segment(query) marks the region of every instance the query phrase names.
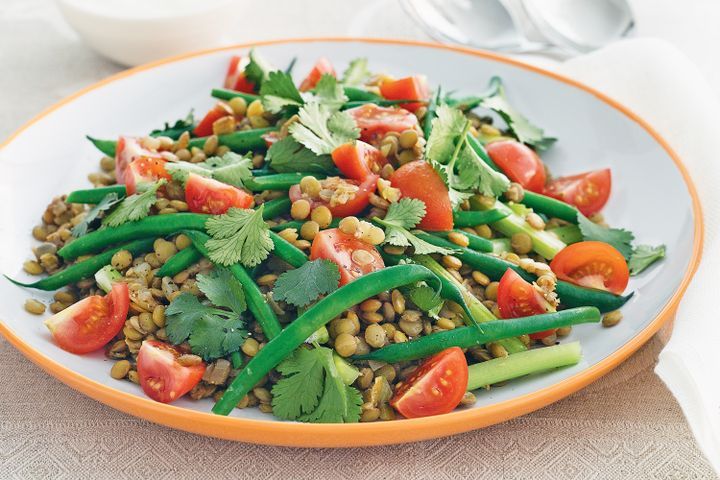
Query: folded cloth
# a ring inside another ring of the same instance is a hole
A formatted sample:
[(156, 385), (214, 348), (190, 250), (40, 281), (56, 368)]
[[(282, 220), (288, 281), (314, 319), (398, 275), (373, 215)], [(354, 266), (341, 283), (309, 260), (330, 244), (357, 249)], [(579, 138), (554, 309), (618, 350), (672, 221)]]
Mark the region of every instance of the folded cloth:
[(669, 143), (687, 167), (696, 185), (702, 204), (705, 223), (705, 241), (702, 262), (677, 311), (673, 335), (661, 353), (655, 370), (677, 399), (701, 448), (716, 472), (720, 472), (720, 382), (717, 374), (720, 363), (720, 322), (717, 305), (717, 273), (720, 269), (720, 246), (718, 235), (720, 224), (720, 166), (718, 147), (720, 139), (719, 102), (716, 94), (695, 65), (681, 52), (670, 43), (653, 39), (633, 39), (616, 43), (590, 54), (572, 59), (557, 68), (560, 72), (592, 86), (624, 104), (651, 124)]

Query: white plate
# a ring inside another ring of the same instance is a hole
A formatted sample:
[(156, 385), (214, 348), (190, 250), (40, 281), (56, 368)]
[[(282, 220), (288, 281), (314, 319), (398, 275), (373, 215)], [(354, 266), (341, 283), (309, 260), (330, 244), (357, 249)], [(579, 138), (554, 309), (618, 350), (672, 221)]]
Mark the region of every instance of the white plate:
[[(279, 422), (255, 409), (235, 410), (230, 418), (207, 415), (212, 402), (182, 399), (170, 407), (148, 401), (136, 385), (109, 378), (110, 363), (101, 353), (83, 356), (71, 355), (54, 346), (40, 318), (24, 312), (23, 303), (29, 296), (46, 301), (51, 295), (20, 288), (0, 280), (0, 330), (13, 344), (55, 376), (87, 394), (127, 412), (165, 424), (205, 434), (264, 443), (337, 446), (396, 442), (439, 436), (491, 424), (536, 409), (581, 388), (622, 361), (648, 339), (672, 313), (699, 257), (701, 224), (692, 187), (679, 162), (647, 126), (599, 94), (566, 79), (491, 54), (421, 43), (360, 40), (273, 41), (259, 47), (263, 55), (282, 68), (297, 55), (296, 76), (304, 75), (319, 56), (327, 56), (340, 72), (353, 57), (367, 57), (373, 70), (400, 76), (427, 73), (431, 84), (469, 94), (483, 90), (492, 74), (501, 76), (513, 105), (560, 141), (542, 157), (555, 174), (569, 174), (606, 167), (613, 169), (613, 191), (604, 213), (611, 224), (632, 229), (639, 243), (667, 245), (667, 259), (631, 281), (628, 289), (637, 293), (623, 309), (624, 320), (611, 330), (589, 324), (575, 327), (569, 340), (580, 340), (584, 359), (573, 367), (508, 383), (505, 387), (479, 392), (476, 406), (446, 415), (419, 420), (355, 425), (310, 425)], [(87, 174), (97, 169), (100, 153), (83, 137), (87, 134), (103, 138), (126, 134), (142, 134), (185, 115), (191, 107), (201, 115), (214, 103), (209, 90), (221, 86), (230, 55), (248, 51), (238, 47), (172, 59), (125, 72), (64, 101), (23, 128), (0, 149), (0, 204), (2, 209), (0, 271), (20, 280), (29, 278), (22, 271), (22, 262), (31, 257), (31, 232), (51, 198), (78, 188), (88, 188)]]

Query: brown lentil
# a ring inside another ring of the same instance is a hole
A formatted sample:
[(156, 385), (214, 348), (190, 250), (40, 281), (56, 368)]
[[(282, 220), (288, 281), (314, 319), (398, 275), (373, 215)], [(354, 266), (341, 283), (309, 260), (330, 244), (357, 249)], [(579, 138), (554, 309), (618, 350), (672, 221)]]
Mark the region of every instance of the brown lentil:
[(247, 102), (244, 98), (240, 97), (234, 97), (228, 102), (230, 107), (235, 115), (240, 116), (245, 116), (248, 106)]
[(303, 239), (302, 240), (298, 240), (292, 244), (296, 247), (300, 249), (303, 250), (309, 249), (311, 247), (311, 243), (308, 241)]
[(120, 250), (113, 255), (111, 259), (111, 265), (118, 270), (124, 270), (128, 268), (131, 264), (133, 260), (132, 256), (130, 252), (126, 250)]
[(304, 223), (301, 227), (300, 231), (300, 235), (304, 240), (308, 241), (312, 241), (318, 233), (320, 229), (319, 223), (311, 220)]
[(511, 237), (511, 247), (516, 253), (521, 254), (527, 254), (532, 251), (533, 246), (531, 237), (527, 233), (523, 232), (516, 232)]
[(460, 405), (464, 406), (468, 406), (472, 405), (476, 403), (476, 397), (473, 393), (468, 391), (464, 395), (460, 402)]
[(32, 299), (26, 299), (24, 306), (25, 310), (31, 314), (40, 315), (44, 313), (46, 308), (44, 304), (38, 300)]
[(131, 365), (128, 360), (120, 360), (114, 364), (111, 369), (110, 374), (113, 379), (120, 380), (126, 377), (130, 371)]
[(543, 230), (545, 227), (545, 221), (536, 213), (532, 212), (526, 215), (526, 219), (527, 223), (535, 230)]
[(247, 356), (253, 357), (257, 354), (260, 348), (258, 341), (253, 338), (247, 338), (244, 342), (241, 348), (244, 354), (249, 355)]
[(507, 357), (508, 353), (506, 349), (501, 345), (497, 343), (488, 343), (487, 347), (491, 355), (495, 358)]
[(485, 298), (489, 300), (496, 301), (497, 299), (497, 292), (499, 284), (498, 282), (491, 282), (486, 286), (485, 291)]
[(292, 243), (298, 240), (298, 233), (296, 228), (286, 228), (279, 232), (278, 235), (285, 240), (291, 243)]
[(441, 317), (436, 321), (436, 325), (440, 328), (444, 330), (451, 330), (455, 328), (455, 323), (451, 320), (447, 318)]
[(376, 312), (382, 307), (382, 302), (374, 298), (363, 301), (360, 305), (360, 310), (363, 312)]
[(310, 215), (311, 207), (310, 203), (304, 199), (299, 199), (292, 203), (291, 210), (291, 215), (293, 219), (300, 220), (304, 220)]
[(332, 221), (332, 215), (329, 208), (325, 205), (321, 205), (313, 209), (311, 213), (311, 220), (317, 223), (322, 228), (327, 228)]
[(352, 355), (356, 352), (358, 345), (355, 336), (348, 333), (341, 333), (335, 338), (334, 347), (339, 356), (348, 357)]
[(612, 327), (618, 324), (622, 320), (623, 316), (621, 311), (616, 310), (607, 313), (603, 316), (602, 323), (603, 327)]
[(448, 240), (457, 245), (464, 247), (468, 247), (469, 243), (469, 240), (467, 236), (463, 234), (458, 232), (453, 231), (448, 234)]
[(41, 265), (37, 261), (33, 260), (24, 261), (23, 268), (28, 274), (34, 275), (38, 275), (43, 274), (44, 270)]
[(462, 261), (458, 258), (452, 255), (444, 255), (442, 258), (442, 262), (445, 267), (451, 269), (455, 270), (459, 270), (462, 266)]
[(368, 345), (374, 348), (378, 348), (383, 347), (387, 340), (387, 336), (385, 331), (380, 325), (376, 324), (371, 324), (366, 328), (364, 336), (366, 341)]
[(360, 221), (354, 216), (350, 216), (342, 219), (339, 223), (338, 227), (342, 232), (350, 235), (354, 235), (357, 231), (360, 225)]
[(402, 132), (399, 137), (398, 142), (399, 140), (399, 146), (404, 149), (409, 149), (415, 146), (418, 141), (419, 136), (416, 130), (412, 129), (409, 129)]
[(52, 302), (49, 307), (51, 312), (54, 313), (58, 313), (68, 307), (64, 304), (56, 301), (57, 302)]

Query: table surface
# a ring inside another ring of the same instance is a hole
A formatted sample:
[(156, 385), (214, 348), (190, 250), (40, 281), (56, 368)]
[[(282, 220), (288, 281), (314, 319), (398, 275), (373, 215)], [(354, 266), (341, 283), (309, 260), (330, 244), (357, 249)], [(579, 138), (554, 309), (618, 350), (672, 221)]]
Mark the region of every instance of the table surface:
[[(669, 331), (667, 327), (622, 366), (582, 391), (541, 410), (503, 424), (448, 438), (403, 445), (348, 450), (283, 448), (251, 445), (207, 438), (155, 425), (113, 410), (78, 393), (44, 373), (0, 338), (0, 376), (3, 394), (0, 398), (0, 478), (179, 478), (276, 477), (305, 478), (479, 478), (629, 478), (716, 478), (698, 448), (677, 403), (652, 370)], [(4, 138), (38, 111), (71, 93), (121, 69), (85, 48), (62, 22), (50, 0), (3, 0), (0, 10), (0, 58), (5, 73), (0, 78), (0, 138)], [(349, 33), (328, 29), (329, 19), (312, 31), (319, 35)], [(364, 34), (393, 37), (382, 23)], [(421, 37), (420, 33), (406, 22), (403, 36)], [(292, 9), (291, 3), (279, 1), (275, 8)], [(287, 36), (302, 35), (300, 31), (287, 32)], [(395, 17), (400, 14), (396, 4), (392, 6)]]

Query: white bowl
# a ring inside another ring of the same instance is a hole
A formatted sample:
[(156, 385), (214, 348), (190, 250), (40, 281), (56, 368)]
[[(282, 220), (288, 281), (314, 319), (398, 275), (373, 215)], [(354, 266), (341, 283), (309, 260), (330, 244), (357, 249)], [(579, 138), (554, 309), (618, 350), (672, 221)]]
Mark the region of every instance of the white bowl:
[(57, 0), (57, 4), (67, 22), (89, 46), (102, 55), (118, 63), (128, 66), (133, 66), (165, 57), (196, 50), (216, 47), (229, 44), (239, 23), (243, 2), (239, 0)]
[[(568, 341), (580, 340), (583, 351), (582, 361), (574, 366), (509, 382), (504, 387), (478, 392), (476, 405), (444, 415), (392, 422), (348, 424), (304, 424), (280, 421), (255, 409), (234, 410), (229, 418), (210, 414), (211, 399), (196, 402), (184, 397), (170, 406), (146, 398), (138, 385), (109, 377), (110, 363), (101, 352), (82, 356), (70, 354), (54, 345), (40, 318), (27, 313), (22, 306), (28, 297), (51, 301), (51, 293), (21, 289), (0, 277), (0, 333), (32, 360), (63, 381), (90, 396), (130, 414), (184, 430), (236, 440), (298, 446), (345, 446), (393, 443), (442, 436), (492, 424), (532, 411), (577, 391), (622, 362), (669, 320), (700, 259), (702, 222), (697, 194), (679, 159), (647, 124), (602, 94), (566, 78), (499, 56), (467, 49), (414, 42), (378, 40), (303, 40), (267, 42), (256, 46), (274, 65), (285, 65), (297, 55), (297, 77), (304, 75), (319, 56), (327, 56), (341, 72), (352, 58), (367, 57), (373, 70), (400, 76), (425, 72), (433, 85), (465, 94), (481, 92), (492, 75), (502, 76), (512, 104), (560, 141), (542, 157), (558, 176), (610, 166), (613, 173), (613, 192), (604, 212), (610, 224), (632, 229), (639, 243), (667, 245), (667, 258), (631, 280), (628, 289), (636, 294), (623, 308), (624, 321), (610, 329), (591, 324), (575, 326)], [(208, 92), (221, 84), (231, 55), (247, 52), (250, 44), (170, 60), (124, 72), (62, 102), (29, 123), (0, 148), (0, 219), (0, 239), (0, 272), (25, 282), (32, 278), (22, 272), (22, 261), (30, 257), (34, 242), (30, 233), (52, 196), (87, 187), (87, 173), (96, 170), (101, 155), (85, 138), (86, 134), (108, 139), (119, 134), (143, 134), (171, 119), (182, 118), (191, 107), (202, 113), (214, 103)]]

